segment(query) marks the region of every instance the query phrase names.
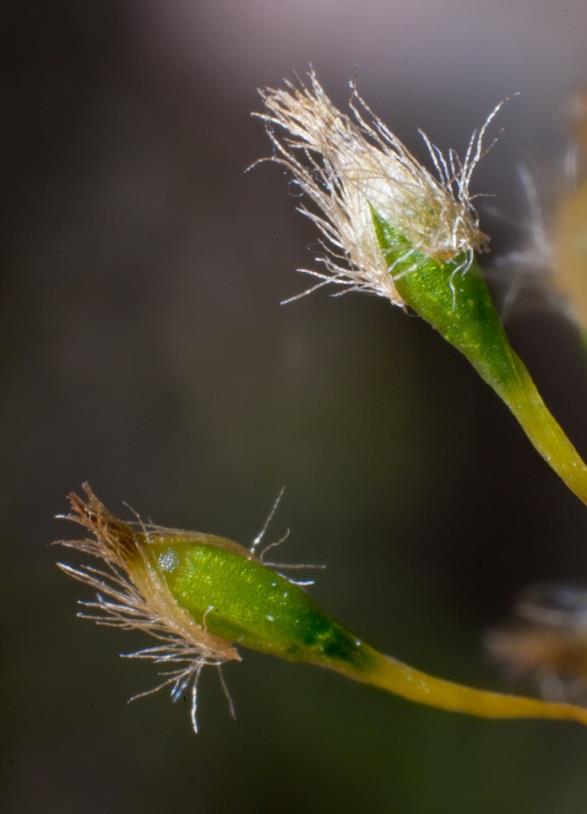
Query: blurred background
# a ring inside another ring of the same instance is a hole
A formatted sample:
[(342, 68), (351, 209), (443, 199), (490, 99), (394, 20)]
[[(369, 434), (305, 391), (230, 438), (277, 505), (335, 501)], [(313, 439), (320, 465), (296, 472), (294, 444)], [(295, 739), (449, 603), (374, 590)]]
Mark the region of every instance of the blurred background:
[[(502, 689), (508, 686), (483, 653), (483, 634), (507, 617), (517, 591), (535, 581), (587, 582), (585, 511), (538, 457), (502, 405), (460, 357), (420, 321), (365, 295), (332, 300), (326, 290), (283, 308), (278, 303), (306, 285), (294, 268), (311, 265), (316, 234), (295, 212), (282, 170), (267, 164), (246, 175), (245, 168), (270, 149), (260, 124), (248, 115), (260, 106), (255, 89), (313, 65), (334, 100), (343, 105), (355, 70), (363, 96), (420, 157), (419, 126), (440, 145), (463, 149), (470, 133), (500, 98), (521, 91), (499, 117), (505, 133), (478, 171), (474, 191), (492, 192), (506, 219), (483, 218), (496, 255), (519, 248), (526, 211), (515, 165), (528, 157), (547, 169), (565, 150), (564, 99), (587, 78), (587, 8), (582, 0), (501, 0), (489, 3), (375, 0), (299, 0), (296, 4), (266, 0), (106, 0), (95, 2), (16, 3), (3, 14), (4, 226), (0, 308), (2, 513), (5, 521), (2, 589), (3, 811), (22, 812), (381, 812), (448, 814), (582, 811), (587, 793), (587, 733), (574, 725), (532, 722), (490, 723), (420, 708), (324, 672), (249, 653), (225, 671), (239, 714), (233, 723), (213, 673), (201, 680), (200, 736), (191, 734), (185, 702), (172, 706), (163, 694), (126, 707), (126, 698), (156, 682), (152, 669), (117, 657), (141, 645), (141, 638), (100, 629), (75, 619), (75, 603), (85, 592), (55, 569), (63, 553), (47, 544), (77, 531), (52, 517), (66, 508), (65, 494), (87, 480), (110, 508), (124, 513), (123, 500), (161, 524), (213, 532), (247, 543), (258, 532), (282, 484), (288, 489), (270, 534), (276, 539), (292, 527), (282, 558), (328, 563), (313, 593), (331, 612), (386, 652), (444, 677)], [(508, 322), (509, 333), (558, 418), (584, 454), (587, 448), (585, 359), (575, 330), (553, 307), (530, 308), (520, 296)], [(503, 278), (495, 297), (502, 302), (509, 285)]]

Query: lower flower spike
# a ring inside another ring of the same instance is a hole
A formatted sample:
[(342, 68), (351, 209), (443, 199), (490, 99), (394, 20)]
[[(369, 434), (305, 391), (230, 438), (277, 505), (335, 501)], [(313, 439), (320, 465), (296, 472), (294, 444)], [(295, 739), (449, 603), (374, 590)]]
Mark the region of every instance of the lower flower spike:
[(293, 661), (311, 663), (427, 706), (488, 718), (545, 718), (573, 720), (587, 725), (587, 708), (480, 690), (427, 675), (375, 650), (351, 631), (327, 614), (304, 589), (267, 565), (254, 552), (233, 541), (210, 534), (169, 529), (140, 522), (123, 522), (112, 515), (85, 484), (83, 498), (74, 493), (69, 496), (71, 511), (66, 517), (90, 531), (92, 538), (59, 542), (102, 561), (100, 567), (58, 564), (65, 573), (98, 591), (94, 601), (79, 603), (84, 607), (80, 615), (102, 625), (141, 630), (155, 638), (157, 644), (129, 655), (165, 665), (162, 682), (150, 692), (169, 686), (173, 701), (190, 691), (192, 723), (196, 731), (197, 683), (204, 666), (220, 668), (225, 662), (239, 660), (238, 645)]

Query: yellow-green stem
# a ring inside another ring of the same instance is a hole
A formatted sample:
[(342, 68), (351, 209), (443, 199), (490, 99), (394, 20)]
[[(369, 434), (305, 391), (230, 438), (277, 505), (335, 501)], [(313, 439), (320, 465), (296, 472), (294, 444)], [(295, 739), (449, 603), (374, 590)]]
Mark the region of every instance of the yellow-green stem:
[(477, 689), (432, 676), (411, 667), (393, 658), (371, 650), (373, 660), (370, 672), (363, 678), (355, 672), (351, 677), (377, 687), (414, 702), (447, 711), (493, 719), (535, 718), (572, 720), (587, 725), (587, 709), (564, 703), (551, 702), (520, 696)]
[(537, 450), (577, 497), (587, 504), (587, 466), (578, 453), (544, 403), (535, 384), (521, 359), (512, 350), (512, 360), (515, 370), (515, 378), (506, 383), (497, 383), (493, 384), (495, 390), (509, 407)]

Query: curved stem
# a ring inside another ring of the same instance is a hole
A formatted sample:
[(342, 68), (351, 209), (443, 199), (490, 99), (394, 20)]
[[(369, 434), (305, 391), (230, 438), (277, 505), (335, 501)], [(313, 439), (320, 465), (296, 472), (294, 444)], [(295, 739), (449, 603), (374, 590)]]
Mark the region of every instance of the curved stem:
[(392, 693), (414, 702), (453, 712), (493, 719), (535, 718), (546, 719), (565, 719), (587, 724), (587, 709), (569, 704), (548, 701), (478, 689), (431, 676), (369, 648), (371, 657), (368, 669), (362, 672), (339, 670), (350, 677)]

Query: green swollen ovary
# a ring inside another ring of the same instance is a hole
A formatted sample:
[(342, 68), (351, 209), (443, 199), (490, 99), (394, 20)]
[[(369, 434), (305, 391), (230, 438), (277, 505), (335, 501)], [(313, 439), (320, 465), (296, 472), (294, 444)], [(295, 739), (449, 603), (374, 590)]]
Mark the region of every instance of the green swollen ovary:
[(587, 723), (587, 711), (580, 707), (478, 690), (430, 676), (375, 651), (322, 611), (312, 598), (301, 589), (250, 555), (246, 549), (228, 540), (210, 535), (171, 532), (150, 538), (144, 549), (180, 606), (192, 614), (195, 620), (213, 634), (236, 643), (292, 661), (303, 661), (324, 667), (416, 702), (447, 710), (493, 718), (511, 718), (530, 717), (567, 719)]
[(408, 241), (374, 210), (371, 212), (379, 245), (389, 266), (393, 271), (394, 282), (399, 294), (409, 306), (441, 333), (443, 337), (465, 355), (483, 378), (502, 394), (517, 384), (519, 377), (518, 360), (509, 343), (485, 282), (474, 259), (466, 273), (458, 269), (465, 268), (466, 258), (460, 255), (447, 262), (442, 262), (415, 250), (406, 256), (411, 247)]
[(177, 539), (152, 543), (148, 549), (154, 558), (174, 598), (213, 634), (240, 645), (293, 661), (305, 661), (343, 672), (366, 668), (371, 658), (370, 649), (357, 637), (325, 613), (309, 594), (251, 556), (246, 549), (230, 541), (209, 535), (206, 543)]

